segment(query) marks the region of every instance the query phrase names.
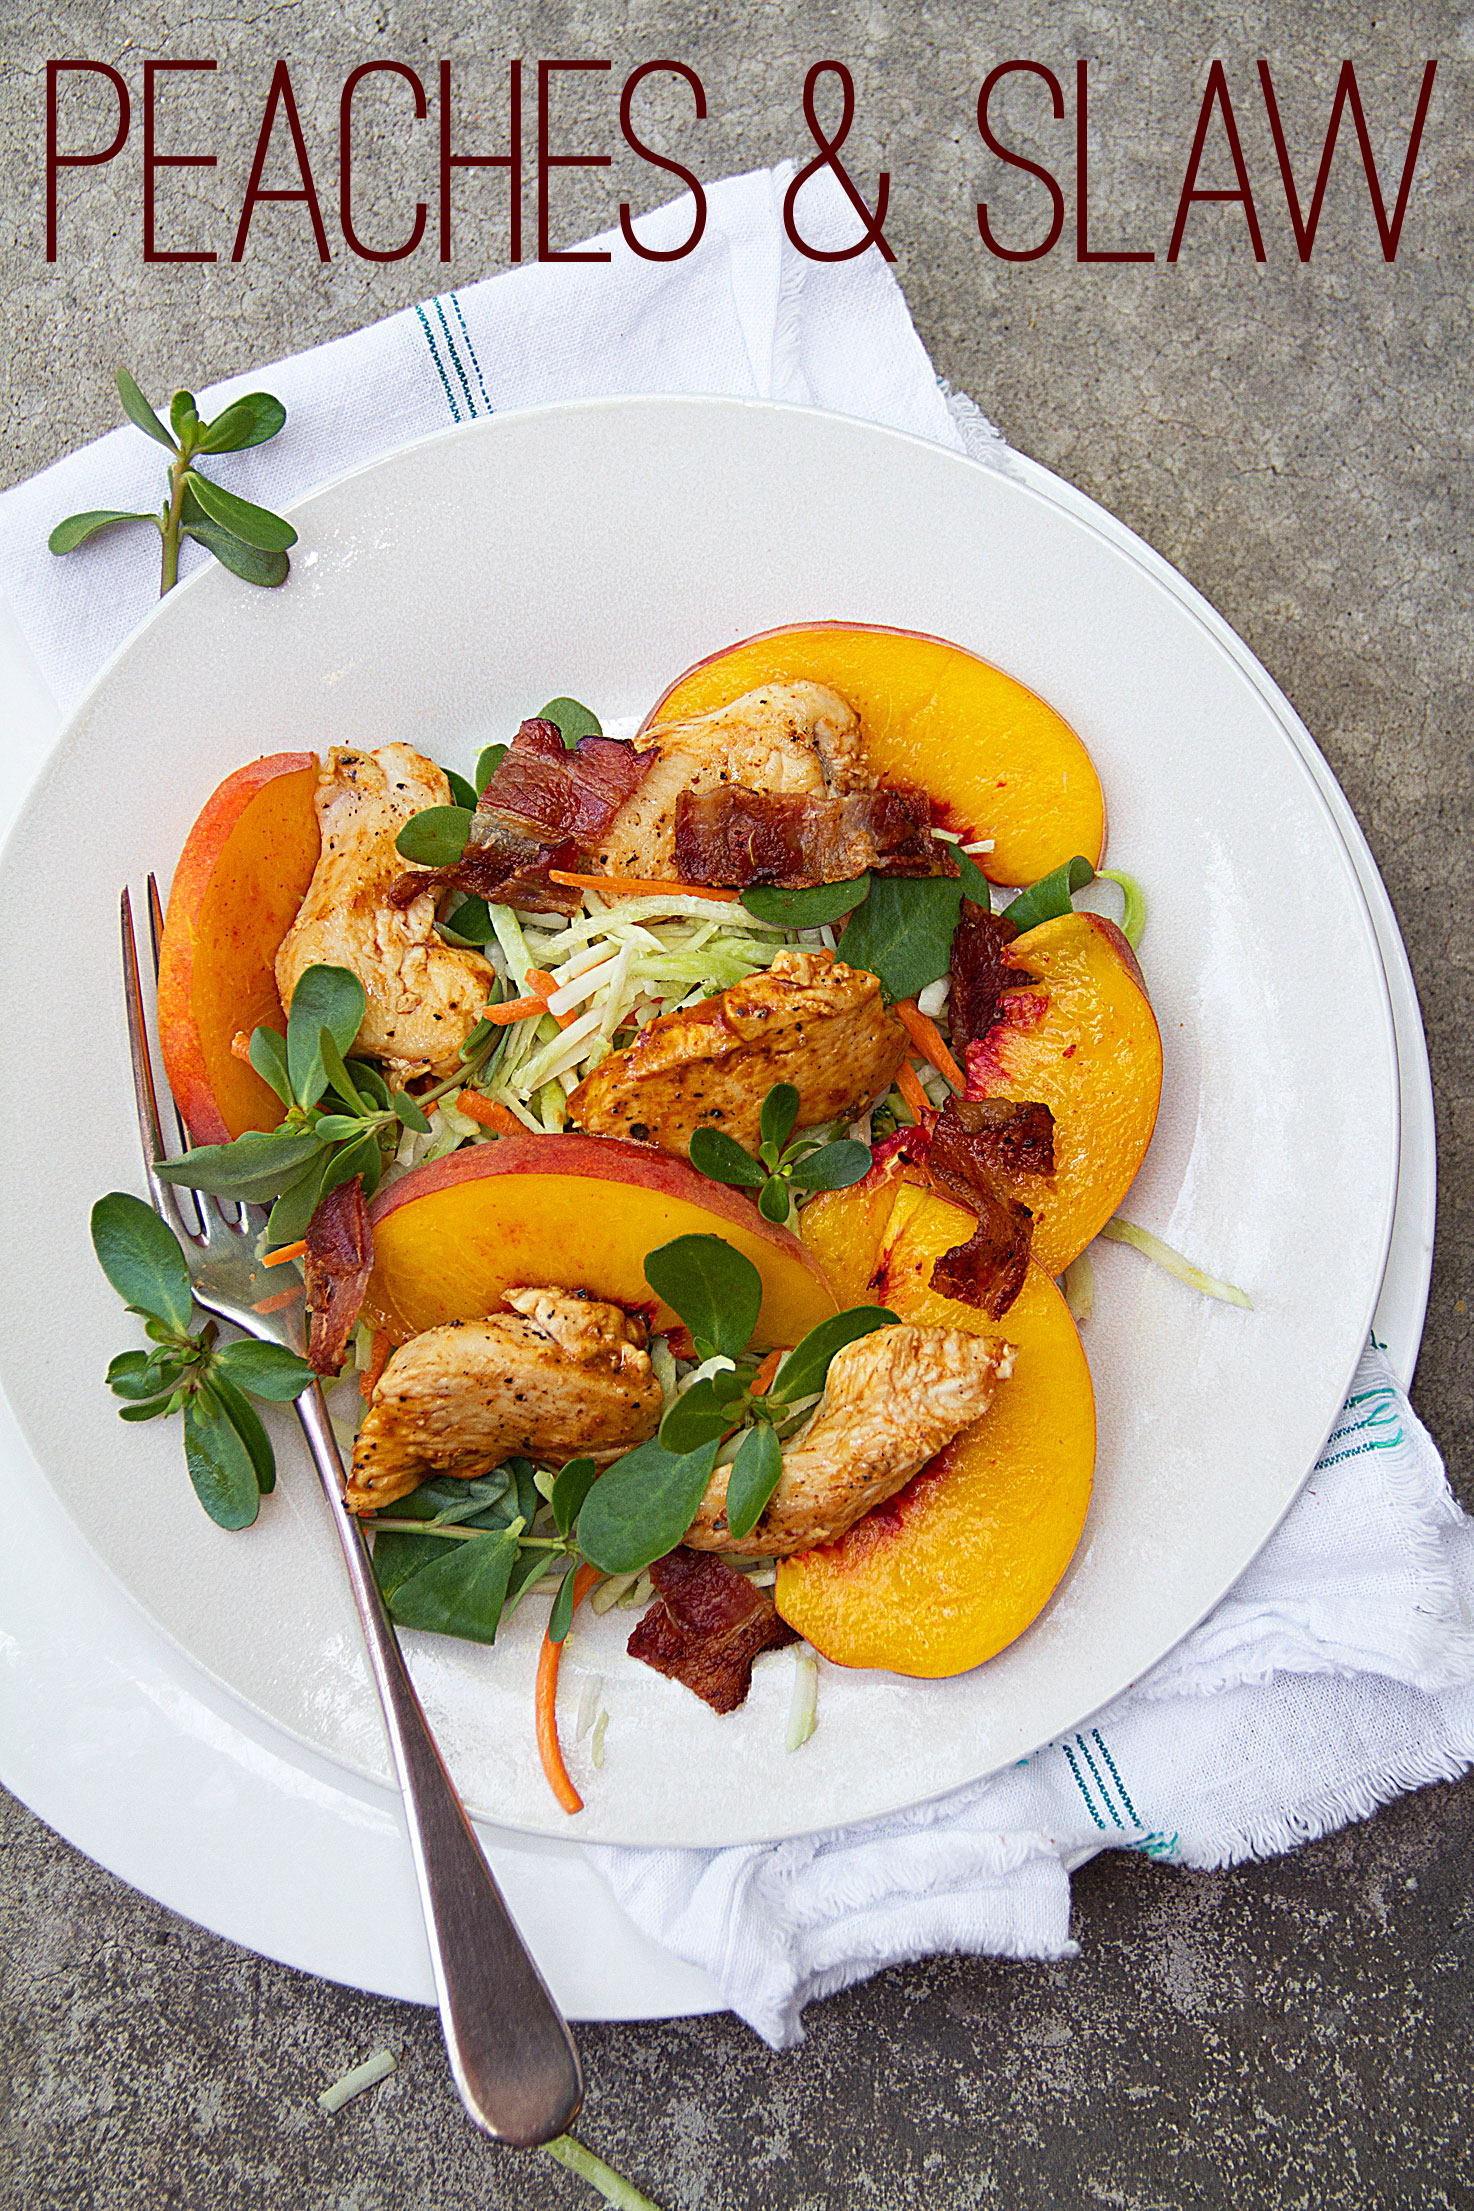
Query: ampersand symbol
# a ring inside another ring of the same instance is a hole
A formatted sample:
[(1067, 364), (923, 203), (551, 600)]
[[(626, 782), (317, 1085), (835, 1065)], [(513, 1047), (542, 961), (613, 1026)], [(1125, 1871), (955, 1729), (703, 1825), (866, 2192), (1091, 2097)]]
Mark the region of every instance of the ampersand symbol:
[[(855, 97), (852, 75), (846, 65), (832, 60), (815, 63), (806, 76), (802, 100), (804, 117), (820, 154), (794, 177), (786, 193), (783, 208), (784, 227), (795, 248), (810, 260), (834, 264), (855, 258), (874, 244), (888, 262), (896, 258), (884, 235), (883, 227), (888, 205), (890, 173), (881, 171), (878, 178), (878, 200), (873, 214), (837, 156), (848, 135), (854, 115)], [(806, 243), (797, 230), (794, 213), (798, 193), (807, 179), (826, 166), (830, 167), (866, 228), (857, 242), (840, 250), (823, 249)], [(816, 85), (825, 74), (835, 74), (842, 84), (844, 104), (839, 129), (831, 139), (819, 122), (814, 99)]]

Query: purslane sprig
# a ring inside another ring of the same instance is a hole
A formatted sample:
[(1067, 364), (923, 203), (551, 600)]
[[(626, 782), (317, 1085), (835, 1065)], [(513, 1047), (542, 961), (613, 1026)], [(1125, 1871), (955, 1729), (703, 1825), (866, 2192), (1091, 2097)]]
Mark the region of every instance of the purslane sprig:
[(316, 1207), (331, 1190), (361, 1175), (365, 1199), (372, 1195), (403, 1129), (425, 1135), (430, 1126), (425, 1109), (481, 1072), (504, 1033), (483, 1019), (462, 1045), (459, 1070), (417, 1098), (390, 1088), (378, 1070), (363, 1060), (346, 1061), (364, 1018), (367, 998), (357, 976), (345, 968), (321, 964), (305, 970), (294, 991), (285, 1035), (259, 1026), (250, 1039), (250, 1063), (288, 1109), (276, 1130), (246, 1133), (229, 1143), (199, 1147), (158, 1168), (162, 1179), (244, 1202), (272, 1204), (265, 1237), (270, 1249), (304, 1238)]
[(217, 1524), (232, 1531), (249, 1525), (257, 1518), (260, 1496), (275, 1487), (275, 1462), (269, 1438), (250, 1398), (282, 1402), (293, 1400), (315, 1379), (310, 1365), (283, 1345), (248, 1340), (220, 1344), (214, 1321), (192, 1333), (193, 1299), (186, 1259), (176, 1236), (145, 1202), (128, 1193), (112, 1192), (92, 1208), (91, 1229), (95, 1252), (108, 1280), (141, 1319), (153, 1349), (122, 1352), (108, 1366), (106, 1381), (123, 1403), (119, 1416), (134, 1423), (182, 1411), (187, 1469), (200, 1503)]
[(781, 1225), (789, 1220), (793, 1189), (813, 1192), (843, 1189), (862, 1179), (871, 1166), (871, 1153), (867, 1145), (848, 1138), (829, 1142), (816, 1138), (787, 1143), (797, 1117), (801, 1098), (796, 1087), (782, 1082), (769, 1089), (761, 1109), (759, 1151), (754, 1158), (728, 1133), (704, 1126), (693, 1132), (689, 1148), (690, 1163), (705, 1177), (725, 1185), (756, 1190), (759, 1213), (770, 1222)]
[(153, 523), (162, 539), (160, 596), (167, 594), (177, 580), (181, 534), (201, 544), (243, 581), (262, 587), (279, 587), (289, 573), (288, 548), (298, 540), (296, 530), (283, 518), (225, 489), (201, 471), (200, 457), (251, 448), (272, 439), (286, 423), (286, 409), (270, 394), (254, 393), (235, 401), (210, 422), (200, 420), (192, 394), (181, 389), (172, 396), (167, 429), (126, 369), (117, 370), (116, 379), (122, 405), (131, 422), (173, 454), (166, 496), (159, 513), (91, 509), (63, 519), (51, 532), (47, 543), (54, 554), (70, 553), (106, 529), (132, 521)]

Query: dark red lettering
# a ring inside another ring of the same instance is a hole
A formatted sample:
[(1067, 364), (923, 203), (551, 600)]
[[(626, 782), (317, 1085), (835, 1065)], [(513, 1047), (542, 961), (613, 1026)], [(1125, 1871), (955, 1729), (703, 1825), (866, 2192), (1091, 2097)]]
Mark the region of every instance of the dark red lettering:
[(509, 63), (509, 151), (505, 154), (456, 154), (451, 151), (452, 130), (451, 107), (451, 63), (443, 59), (439, 65), (440, 160), (440, 220), (439, 259), (443, 263), (451, 260), (451, 182), (454, 169), (505, 168), (509, 173), (509, 260), (515, 264), (522, 261), (523, 138), (522, 133), (522, 62), (516, 58)]
[(696, 120), (704, 120), (707, 112), (704, 88), (694, 69), (670, 59), (647, 62), (632, 73), (623, 87), (620, 108), (620, 127), (625, 140), (637, 157), (679, 178), (693, 195), (694, 217), (691, 232), (682, 246), (660, 250), (643, 245), (635, 234), (627, 202), (619, 205), (620, 228), (627, 245), (640, 258), (657, 262), (677, 261), (695, 251), (707, 222), (707, 204), (703, 186), (693, 172), (681, 164), (653, 152), (635, 134), (632, 117), (632, 97), (641, 83), (653, 73), (668, 73), (682, 77), (693, 90)]
[(149, 59), (144, 65), (143, 180), (144, 237), (143, 258), (146, 263), (211, 263), (218, 258), (213, 251), (159, 249), (156, 244), (155, 175), (159, 169), (192, 167), (215, 168), (216, 156), (160, 155), (155, 148), (155, 75), (161, 71), (215, 71), (216, 60), (185, 61)]
[[(1182, 189), (1167, 257), (1170, 264), (1178, 259), (1190, 207), (1196, 202), (1240, 202), (1243, 206), (1255, 257), (1262, 264), (1266, 257), (1246, 166), (1222, 62), (1216, 59), (1212, 62)], [(1237, 178), (1237, 189), (1199, 189), (1196, 182), (1215, 103), (1221, 108), (1224, 130)]]
[(1393, 215), (1388, 220), (1353, 63), (1348, 58), (1341, 68), (1309, 213), (1303, 217), (1268, 62), (1260, 60), (1258, 70), (1301, 262), (1310, 261), (1344, 109), (1350, 108), (1381, 241), (1384, 261), (1395, 261), (1438, 64), (1431, 58), (1426, 64)]
[(357, 235), (352, 216), (352, 104), (359, 82), (376, 72), (395, 75), (412, 87), (416, 121), (424, 121), (428, 112), (424, 88), (417, 74), (406, 66), (391, 60), (365, 62), (354, 69), (345, 82), (340, 102), (340, 222), (345, 240), (356, 257), (377, 263), (391, 263), (410, 256), (422, 242), (427, 220), (426, 203), (417, 201), (413, 225), (405, 243), (393, 249), (375, 249), (365, 246)]
[(1154, 262), (1155, 254), (1149, 251), (1095, 251), (1089, 248), (1087, 240), (1088, 200), (1087, 138), (1088, 62), (1082, 58), (1076, 64), (1077, 92), (1077, 179), (1077, 262), (1093, 264), (1111, 263)]
[[(57, 200), (58, 172), (64, 168), (100, 165), (112, 160), (126, 143), (130, 126), (130, 101), (125, 81), (113, 66), (77, 59), (47, 61), (46, 108), (46, 169), (47, 195), (46, 260), (56, 260)], [(108, 79), (115, 92), (118, 104), (118, 124), (112, 141), (102, 152), (87, 154), (61, 154), (58, 149), (58, 80), (63, 73), (88, 73)]]
[(549, 201), (548, 184), (551, 172), (558, 168), (611, 166), (611, 157), (550, 153), (550, 86), (553, 73), (602, 72), (612, 68), (608, 60), (581, 59), (562, 61), (538, 61), (538, 153), (537, 157), (538, 261), (550, 262), (607, 262), (612, 258), (608, 250), (551, 250), (549, 239)]
[[(251, 221), (258, 202), (301, 203), (307, 205), (321, 262), (327, 262), (331, 257), (286, 60), (277, 61), (232, 253), (231, 260), (238, 263), (243, 257)], [(261, 183), (279, 105), (284, 113), (301, 182), (297, 188), (263, 189)]]
[(1052, 222), (1041, 244), (1022, 249), (1005, 247), (998, 242), (990, 228), (986, 203), (978, 203), (976, 211), (980, 236), (991, 254), (1007, 262), (1026, 262), (1042, 258), (1052, 251), (1061, 236), (1065, 219), (1065, 197), (1055, 177), (1047, 169), (1004, 146), (995, 136), (989, 120), (989, 105), (996, 86), (1013, 73), (1029, 73), (1042, 79), (1050, 89), (1055, 120), (1064, 119), (1065, 107), (1061, 84), (1051, 70), (1031, 61), (1015, 60), (994, 67), (980, 90), (977, 109), (978, 130), (990, 152), (1011, 166), (1017, 167), (1043, 183), (1049, 192), (1053, 209)]

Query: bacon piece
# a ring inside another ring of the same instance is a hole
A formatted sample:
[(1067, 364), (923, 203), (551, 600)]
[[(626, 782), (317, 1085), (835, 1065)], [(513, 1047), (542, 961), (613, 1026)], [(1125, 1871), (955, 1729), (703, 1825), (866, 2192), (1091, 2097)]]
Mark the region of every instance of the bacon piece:
[(675, 865), (680, 880), (709, 885), (744, 887), (760, 883), (791, 889), (852, 880), (866, 870), (905, 876), (954, 875), (957, 866), (948, 849), (930, 836), (930, 800), (918, 791), (888, 788), (838, 797), (762, 792), (734, 783), (707, 790), (681, 792), (675, 811)]
[(406, 904), (432, 884), (538, 911), (575, 911), (581, 903), (581, 891), (549, 881), (550, 867), (575, 872), (580, 853), (597, 842), (648, 772), (652, 758), (625, 741), (587, 735), (569, 752), (556, 723), (536, 717), (524, 721), (479, 799), (464, 853), (455, 865), (430, 871), (417, 870), (398, 879), (391, 894), (394, 904)]
[(750, 1688), (752, 1663), (762, 1651), (784, 1647), (798, 1639), (796, 1632), (778, 1617), (770, 1591), (759, 1589), (715, 1554), (680, 1547), (655, 1563), (650, 1571), (658, 1596), (628, 1639), (627, 1652), (666, 1676), (680, 1681), (721, 1714), (741, 1706)]
[(309, 1329), (309, 1362), (317, 1373), (330, 1376), (339, 1372), (374, 1263), (372, 1232), (362, 1190), (362, 1176), (357, 1176), (330, 1191), (317, 1206), (307, 1229), (304, 1262)]
[(998, 1002), (1003, 992), (1033, 980), (1005, 959), (1005, 953), (1017, 934), (1017, 926), (1004, 915), (995, 915), (965, 898), (959, 924), (952, 941), (948, 1009), (953, 1054), (961, 1062), (968, 1044), (984, 1035), (996, 1017)]
[(1053, 1173), (1053, 1117), (1046, 1105), (1002, 1100), (962, 1100), (950, 1098), (934, 1126), (925, 1164), (935, 1180), (977, 1215), (977, 1226), (969, 1239), (941, 1255), (932, 1267), (931, 1286), (940, 1293), (974, 1305), (998, 1319), (1018, 1296), (1026, 1279), (1033, 1214), (1010, 1193), (1001, 1177), (1022, 1172)]

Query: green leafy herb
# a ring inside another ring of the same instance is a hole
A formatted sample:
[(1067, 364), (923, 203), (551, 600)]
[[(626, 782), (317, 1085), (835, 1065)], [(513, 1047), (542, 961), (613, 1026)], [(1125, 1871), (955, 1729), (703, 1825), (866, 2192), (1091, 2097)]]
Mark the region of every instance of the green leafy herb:
[(232, 1531), (256, 1519), (259, 1497), (275, 1486), (275, 1467), (270, 1441), (249, 1396), (284, 1402), (295, 1398), (315, 1380), (311, 1367), (284, 1346), (253, 1341), (219, 1344), (214, 1322), (191, 1334), (193, 1299), (185, 1256), (176, 1236), (143, 1200), (115, 1191), (96, 1202), (90, 1218), (94, 1248), (108, 1281), (144, 1321), (153, 1349), (122, 1352), (109, 1363), (105, 1381), (121, 1400), (120, 1417), (135, 1422), (183, 1412), (186, 1464), (198, 1497), (216, 1523)]
[(551, 700), (539, 709), (537, 718), (553, 722), (560, 730), (567, 748), (572, 749), (583, 736), (602, 736), (602, 726), (597, 716), (587, 707), (577, 700), (565, 696)]
[(438, 867), (454, 865), (463, 855), (469, 835), (473, 811), (463, 805), (429, 807), (411, 817), (396, 837), (396, 849), (403, 858), (427, 866)]
[(391, 1616), (399, 1625), (488, 1644), (493, 1642), (507, 1595), (509, 1579), (519, 1554), (518, 1527), (473, 1534), (468, 1540), (453, 1544), (398, 1585), (389, 1601)]
[(778, 1084), (769, 1091), (761, 1109), (759, 1154), (754, 1159), (727, 1133), (702, 1127), (693, 1132), (689, 1148), (690, 1162), (703, 1176), (726, 1185), (757, 1190), (761, 1215), (779, 1225), (789, 1220), (792, 1187), (812, 1191), (837, 1189), (851, 1186), (869, 1171), (872, 1155), (867, 1145), (848, 1139), (825, 1143), (818, 1139), (803, 1139), (785, 1148), (785, 1141), (795, 1124), (800, 1104), (799, 1093), (791, 1084)]
[(272, 1204), (266, 1233), (269, 1247), (292, 1243), (305, 1235), (316, 1208), (331, 1190), (360, 1175), (365, 1198), (371, 1197), (405, 1127), (423, 1135), (431, 1127), (424, 1108), (481, 1071), (502, 1038), (490, 1022), (479, 1022), (462, 1048), (463, 1067), (417, 1099), (391, 1090), (376, 1067), (346, 1057), (361, 1028), (367, 1003), (362, 985), (350, 970), (321, 964), (304, 971), (293, 994), (286, 1035), (260, 1027), (251, 1036), (250, 1061), (288, 1107), (284, 1120), (275, 1131), (250, 1131), (228, 1144), (197, 1147), (158, 1168), (161, 1179), (249, 1203)]
[(1013, 921), (1020, 935), (1049, 920), (1059, 918), (1072, 912), (1072, 894), (1088, 886), (1095, 878), (1095, 872), (1090, 862), (1082, 856), (1076, 856), (1020, 893), (1004, 910), (1005, 917)]
[(731, 1533), (740, 1538), (747, 1537), (756, 1526), (776, 1487), (782, 1472), (781, 1445), (771, 1425), (755, 1425), (744, 1436), (731, 1470), (726, 1496), (726, 1518)]
[(559, 1473), (553, 1485), (550, 1501), (558, 1531), (565, 1536), (570, 1532), (597, 1477), (597, 1469), (592, 1458), (582, 1457), (569, 1460)]
[(561, 1644), (566, 1638), (572, 1623), (574, 1607), (574, 1580), (575, 1570), (570, 1566), (559, 1585), (551, 1612), (546, 1632), (548, 1642), (555, 1644)]
[(137, 520), (154, 524), (162, 539), (161, 596), (177, 582), (180, 538), (185, 535), (199, 542), (236, 575), (257, 586), (274, 587), (285, 581), (289, 567), (286, 550), (296, 542), (297, 531), (286, 520), (228, 490), (200, 471), (196, 457), (241, 450), (264, 442), (281, 430), (287, 416), (280, 402), (266, 393), (251, 394), (233, 403), (211, 422), (201, 422), (192, 393), (180, 389), (172, 396), (167, 429), (126, 369), (118, 369), (116, 379), (121, 404), (131, 422), (172, 453), (167, 496), (159, 513), (90, 510), (59, 521), (47, 541), (53, 554), (68, 554), (114, 524)]
[(507, 743), (494, 743), (484, 748), (479, 756), (473, 780), (478, 797), (486, 788), (510, 748)]
[(786, 1406), (824, 1390), (830, 1362), (842, 1347), (884, 1326), (897, 1325), (898, 1315), (886, 1308), (870, 1306), (848, 1309), (817, 1325), (787, 1357), (768, 1395)]
[(711, 1475), (719, 1445), (714, 1440), (687, 1454), (672, 1453), (654, 1439), (635, 1448), (604, 1473), (593, 1486), (578, 1518), (578, 1541), (586, 1558), (606, 1573), (636, 1572), (674, 1549), (692, 1522)]
[(453, 770), (445, 770), (455, 806), (471, 811), (475, 810), (479, 794), (473, 784)]
[(948, 972), (952, 940), (960, 915), (963, 887), (961, 878), (873, 878), (869, 896), (854, 914), (843, 937), (843, 958), (848, 965), (877, 975), (889, 999), (915, 998), (926, 986)]
[(647, 1283), (679, 1316), (688, 1329), (700, 1359), (721, 1355), (735, 1359), (747, 1346), (762, 1305), (762, 1281), (756, 1265), (717, 1235), (690, 1234), (671, 1241), (648, 1254), (643, 1267)]
[(496, 932), (486, 900), (468, 897), (460, 903), (449, 917), (436, 923), (441, 935), (449, 942), (460, 945), (478, 947), (490, 941)]
[(860, 906), (870, 891), (871, 879), (867, 872), (846, 882), (819, 885), (806, 889), (788, 890), (767, 886), (749, 886), (740, 893), (740, 903), (760, 920), (792, 928), (812, 928), (832, 923)]

